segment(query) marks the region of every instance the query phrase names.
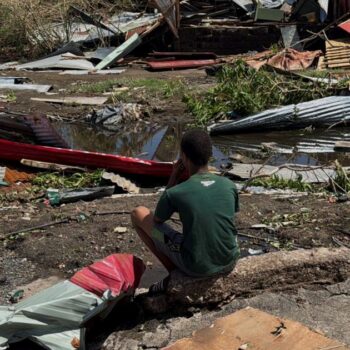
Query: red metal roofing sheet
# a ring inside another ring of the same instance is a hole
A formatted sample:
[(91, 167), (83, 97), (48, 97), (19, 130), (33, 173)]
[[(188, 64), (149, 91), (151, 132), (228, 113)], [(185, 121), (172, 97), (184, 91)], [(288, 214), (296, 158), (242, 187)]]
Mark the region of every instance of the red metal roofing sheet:
[(151, 61), (147, 62), (148, 66), (153, 70), (179, 69), (190, 68), (195, 68), (213, 65), (218, 63), (218, 61), (213, 59), (208, 59), (204, 60), (184, 60), (162, 61)]
[(113, 296), (117, 296), (124, 292), (135, 290), (138, 286), (143, 273), (145, 270), (145, 266), (141, 260), (129, 254), (114, 254), (83, 269), (75, 274), (70, 281), (75, 284), (101, 297), (106, 291), (110, 291)]
[(350, 34), (350, 20), (348, 20), (344, 22), (340, 24), (339, 23), (339, 27), (345, 31)]
[(9, 141), (0, 138), (0, 159), (15, 161), (19, 161), (25, 159), (69, 165), (81, 166), (95, 169), (97, 168), (115, 171), (126, 174), (135, 174), (162, 177), (167, 177), (171, 175), (173, 167), (172, 163), (165, 163), (115, 155), (111, 154), (100, 153), (69, 149), (63, 149), (54, 147), (40, 146)]

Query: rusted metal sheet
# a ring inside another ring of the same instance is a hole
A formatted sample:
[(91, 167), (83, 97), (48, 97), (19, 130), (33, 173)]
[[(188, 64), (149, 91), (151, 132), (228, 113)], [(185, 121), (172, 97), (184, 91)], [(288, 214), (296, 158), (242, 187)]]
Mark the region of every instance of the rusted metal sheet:
[(208, 66), (217, 64), (220, 61), (212, 59), (208, 59), (206, 60), (184, 60), (162, 61), (153, 61), (147, 62), (147, 65), (153, 70), (164, 70), (194, 68)]
[(44, 145), (57, 147), (62, 148), (69, 148), (68, 144), (64, 140), (58, 133), (54, 128), (46, 117), (42, 116), (25, 116), (24, 120), (32, 129), (36, 138), (40, 144)]
[(170, 28), (176, 38), (179, 38), (178, 31), (180, 14), (179, 13), (179, 0), (152, 0), (152, 2), (157, 9), (162, 13)]
[(34, 175), (35, 174), (31, 173), (15, 170), (17, 169), (12, 169), (8, 167), (7, 166), (5, 173), (4, 180), (9, 183), (23, 182), (27, 182), (33, 179)]

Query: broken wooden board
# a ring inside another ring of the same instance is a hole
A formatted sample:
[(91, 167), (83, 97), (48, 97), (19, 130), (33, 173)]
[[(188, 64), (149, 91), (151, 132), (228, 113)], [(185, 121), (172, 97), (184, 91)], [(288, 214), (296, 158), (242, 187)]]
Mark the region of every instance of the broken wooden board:
[(124, 70), (126, 69), (111, 69), (107, 70), (97, 70), (99, 71), (91, 70), (66, 70), (59, 73), (59, 75), (109, 75), (120, 74), (126, 71)]
[(52, 98), (31, 98), (32, 101), (44, 102), (57, 104), (78, 105), (102, 105), (106, 103), (108, 101), (108, 97), (82, 97), (78, 96), (80, 97), (74, 97)]
[(279, 167), (275, 166), (258, 164), (240, 164), (234, 163), (232, 169), (226, 172), (229, 174), (243, 180), (255, 177), (270, 177), (275, 176), (284, 180), (297, 180), (301, 177), (302, 181), (306, 183), (324, 183), (328, 182), (330, 178), (334, 178), (336, 175), (335, 169), (328, 167), (305, 166), (292, 164), (287, 164)]
[(133, 194), (139, 194), (140, 190), (141, 189), (134, 184), (134, 183), (123, 177), (113, 173), (105, 172), (101, 175), (103, 179), (108, 180), (115, 184), (122, 189), (127, 192)]
[(348, 38), (344, 39), (326, 41), (326, 53), (322, 61), (319, 65), (319, 69), (336, 68), (345, 68), (350, 66), (350, 42)]
[(22, 159), (20, 163), (26, 166), (33, 167), (38, 169), (42, 169), (54, 171), (67, 172), (84, 172), (88, 169), (85, 168), (74, 166), (65, 165), (53, 163), (37, 161), (33, 160), (26, 159)]
[(338, 141), (335, 143), (334, 150), (334, 151), (341, 152), (350, 152), (350, 142), (346, 141)]
[(335, 340), (330, 339), (319, 333), (313, 331), (300, 323), (287, 319), (283, 319), (269, 314), (257, 309), (248, 307), (240, 310), (229, 316), (218, 319), (210, 326), (195, 332), (191, 338), (185, 338), (163, 349), (164, 350), (237, 350), (241, 349), (258, 350), (328, 350), (334, 349), (341, 350), (349, 350), (350, 348)]

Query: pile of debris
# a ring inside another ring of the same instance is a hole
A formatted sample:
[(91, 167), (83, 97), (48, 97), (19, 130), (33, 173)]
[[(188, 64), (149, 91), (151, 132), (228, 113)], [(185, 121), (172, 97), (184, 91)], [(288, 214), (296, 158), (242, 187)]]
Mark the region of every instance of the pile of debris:
[[(125, 57), (141, 46), (143, 55), (150, 52), (149, 48), (167, 49), (170, 45), (177, 52), (149, 53), (150, 58), (146, 60), (148, 68), (156, 70), (208, 66), (218, 63), (216, 55), (210, 51), (193, 55), (193, 51), (205, 51), (212, 40), (214, 46), (218, 44), (211, 34), (200, 44), (196, 35), (189, 36), (188, 30), (226, 28), (238, 32), (248, 32), (252, 44), (266, 46), (269, 40), (276, 42), (281, 34), (285, 48), (293, 48), (300, 51), (304, 49), (306, 43), (324, 36), (325, 31), (338, 25), (345, 31), (349, 31), (349, 22), (344, 22), (350, 10), (349, 2), (341, 0), (255, 0), (213, 1), (201, 2), (197, 0), (153, 0), (148, 3), (148, 12), (123, 12), (104, 20), (84, 12), (76, 7), (71, 7), (69, 14), (75, 18), (68, 31), (64, 24), (52, 24), (47, 30), (55, 35), (64, 46), (40, 60), (23, 64), (12, 62), (0, 65), (0, 69), (33, 70), (62, 70), (61, 74), (117, 74), (123, 71), (106, 69), (118, 65), (125, 65), (131, 61)], [(240, 42), (221, 40), (227, 52), (235, 53), (235, 47), (248, 51), (241, 36)], [(322, 64), (326, 67), (340, 67), (332, 63), (334, 52), (330, 47), (325, 60)], [(261, 43), (257, 44), (256, 35), (266, 36)], [(40, 33), (37, 33), (36, 41), (44, 40)], [(342, 59), (347, 59), (347, 51), (344, 49)], [(187, 47), (192, 52), (184, 52)], [(314, 32), (315, 27), (318, 31)]]

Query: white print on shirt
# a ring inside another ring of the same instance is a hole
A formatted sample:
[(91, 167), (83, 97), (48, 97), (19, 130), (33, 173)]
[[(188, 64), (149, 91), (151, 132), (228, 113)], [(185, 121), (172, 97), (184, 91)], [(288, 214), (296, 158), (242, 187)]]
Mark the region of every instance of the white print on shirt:
[(216, 182), (214, 181), (201, 181), (201, 184), (206, 187), (208, 187), (214, 184)]

